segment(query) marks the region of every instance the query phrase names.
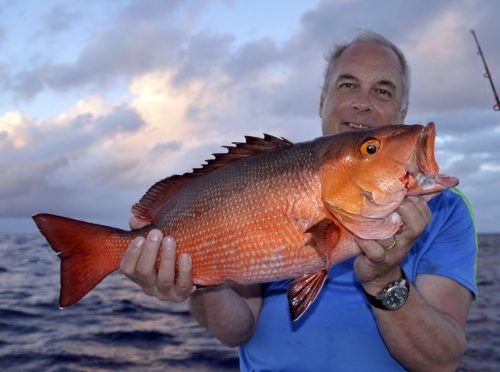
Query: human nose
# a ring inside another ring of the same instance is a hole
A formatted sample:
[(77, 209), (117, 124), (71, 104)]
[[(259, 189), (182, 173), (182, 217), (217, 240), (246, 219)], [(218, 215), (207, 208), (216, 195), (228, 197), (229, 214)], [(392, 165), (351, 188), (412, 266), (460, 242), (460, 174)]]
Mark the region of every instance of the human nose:
[(368, 94), (361, 92), (360, 92), (353, 97), (352, 105), (352, 108), (357, 111), (364, 112), (368, 112), (372, 111), (372, 104)]

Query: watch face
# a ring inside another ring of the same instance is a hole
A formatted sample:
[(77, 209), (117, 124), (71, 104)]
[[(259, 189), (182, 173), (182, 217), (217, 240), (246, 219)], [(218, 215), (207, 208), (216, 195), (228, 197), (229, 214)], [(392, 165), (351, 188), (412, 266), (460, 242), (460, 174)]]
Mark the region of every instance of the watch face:
[(384, 295), (382, 300), (383, 304), (387, 309), (391, 310), (395, 310), (401, 307), (406, 302), (408, 295), (408, 289), (404, 286), (395, 286), (387, 290), (387, 291)]

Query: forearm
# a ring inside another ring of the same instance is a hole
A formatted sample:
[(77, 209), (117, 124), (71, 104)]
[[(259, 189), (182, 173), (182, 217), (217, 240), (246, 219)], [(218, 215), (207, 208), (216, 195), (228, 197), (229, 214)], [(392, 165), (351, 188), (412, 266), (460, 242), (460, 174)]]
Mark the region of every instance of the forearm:
[(246, 299), (233, 288), (226, 284), (215, 287), (199, 290), (192, 294), (190, 299), (191, 311), (194, 317), (201, 325), (205, 327), (218, 339), (223, 343), (229, 346), (239, 346), (248, 340), (251, 336), (255, 327), (256, 317), (252, 310), (251, 306), (254, 302), (260, 307), (259, 297)]
[(414, 371), (440, 371), (455, 370), (458, 363), (466, 348), (466, 339), (464, 330), (455, 319), (428, 304), (418, 291), (416, 287), (412, 285), (410, 291), (410, 295), (405, 305), (396, 311), (387, 311), (374, 308), (374, 313), (382, 336), (393, 356), (408, 369)]

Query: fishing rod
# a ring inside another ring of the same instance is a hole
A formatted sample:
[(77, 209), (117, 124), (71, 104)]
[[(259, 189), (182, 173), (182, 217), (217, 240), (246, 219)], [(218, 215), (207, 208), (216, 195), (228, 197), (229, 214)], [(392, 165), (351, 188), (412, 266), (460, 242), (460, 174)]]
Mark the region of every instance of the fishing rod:
[(483, 76), (489, 80), (493, 93), (496, 103), (492, 108), (496, 111), (500, 111), (500, 100), (495, 87), (487, 64), (483, 53), (476, 35), (474, 30), (472, 28), (470, 31), (472, 34), (478, 48), (478, 52), (477, 52), (480, 56), (484, 65), (485, 71), (484, 75)]

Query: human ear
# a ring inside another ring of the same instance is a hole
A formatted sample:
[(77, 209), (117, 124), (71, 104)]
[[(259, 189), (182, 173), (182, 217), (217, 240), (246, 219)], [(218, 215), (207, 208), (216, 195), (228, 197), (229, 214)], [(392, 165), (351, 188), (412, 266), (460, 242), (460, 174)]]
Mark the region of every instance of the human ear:
[(322, 113), (324, 102), (324, 95), (322, 94), (320, 95), (319, 112), (319, 117), (322, 118)]
[(400, 123), (404, 123), (406, 115), (407, 115), (408, 108), (407, 107), (405, 108), (400, 110), (399, 115), (400, 120), (399, 121)]

